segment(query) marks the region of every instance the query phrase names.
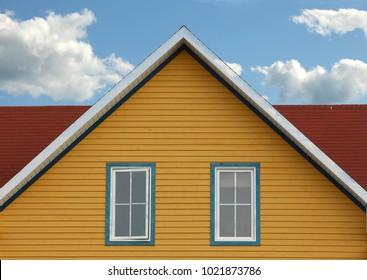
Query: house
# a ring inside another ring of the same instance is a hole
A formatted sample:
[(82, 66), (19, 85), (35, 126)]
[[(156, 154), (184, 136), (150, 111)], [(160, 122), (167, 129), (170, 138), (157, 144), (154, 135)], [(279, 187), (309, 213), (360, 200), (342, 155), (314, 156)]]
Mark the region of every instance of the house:
[[(184, 26), (111, 90), (92, 107), (53, 107), (1, 108), (0, 173), (2, 186), (0, 190), (0, 259), (367, 259), (366, 207), (367, 201), (366, 166), (366, 124), (353, 119), (354, 112), (366, 117), (367, 106), (272, 106), (250, 87)], [(13, 125), (4, 120), (3, 116), (13, 120)], [(358, 150), (352, 137), (357, 138)]]

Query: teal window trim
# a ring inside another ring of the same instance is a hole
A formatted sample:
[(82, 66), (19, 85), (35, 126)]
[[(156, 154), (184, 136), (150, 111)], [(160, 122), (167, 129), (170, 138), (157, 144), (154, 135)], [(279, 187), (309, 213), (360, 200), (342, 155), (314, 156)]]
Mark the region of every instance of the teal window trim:
[[(107, 163), (106, 168), (106, 220), (105, 243), (106, 245), (129, 246), (153, 246), (155, 243), (155, 173), (156, 167), (155, 163), (125, 163), (119, 162), (117, 163)], [(148, 232), (147, 236), (141, 239), (137, 238), (127, 238), (123, 239), (114, 238), (112, 232), (113, 225), (114, 221), (113, 222), (112, 207), (115, 207), (115, 203), (113, 200), (115, 187), (113, 185), (115, 180), (112, 178), (119, 170), (123, 172), (124, 170), (143, 171), (149, 170), (149, 177), (147, 189), (149, 193), (148, 196), (148, 224)]]
[[(211, 163), (211, 204), (210, 209), (211, 215), (210, 228), (210, 237), (211, 245), (218, 246), (260, 246), (260, 163), (236, 163)], [(219, 194), (217, 178), (217, 173), (223, 170), (246, 170), (251, 171), (254, 177), (253, 183), (254, 197), (252, 208), (254, 215), (252, 214), (253, 236), (247, 240), (244, 238), (230, 237), (232, 238), (221, 238), (219, 235), (219, 219), (218, 214)]]

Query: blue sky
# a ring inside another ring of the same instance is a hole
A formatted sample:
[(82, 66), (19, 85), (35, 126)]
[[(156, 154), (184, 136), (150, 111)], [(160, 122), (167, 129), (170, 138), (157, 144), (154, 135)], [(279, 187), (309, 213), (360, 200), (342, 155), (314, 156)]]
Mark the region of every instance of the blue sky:
[(216, 54), (231, 65), (255, 90), (267, 98), (273, 104), (326, 104), (367, 103), (367, 0), (187, 0), (158, 0), (154, 1), (132, 0), (121, 1), (113, 0), (98, 1), (94, 0), (65, 1), (35, 0), (30, 1), (10, 0), (0, 0), (0, 105), (40, 105), (93, 104), (110, 88), (163, 43), (184, 24)]

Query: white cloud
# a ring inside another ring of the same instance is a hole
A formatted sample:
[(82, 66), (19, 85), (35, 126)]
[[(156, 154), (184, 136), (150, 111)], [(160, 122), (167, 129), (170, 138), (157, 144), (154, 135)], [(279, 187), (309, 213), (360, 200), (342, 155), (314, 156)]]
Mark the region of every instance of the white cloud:
[(307, 26), (309, 31), (317, 33), (324, 36), (329, 35), (333, 32), (337, 34), (344, 34), (352, 31), (358, 29), (362, 29), (367, 38), (367, 11), (354, 9), (325, 10), (315, 9), (308, 10), (307, 9), (302, 11), (301, 15), (292, 17), (292, 21), (297, 24), (303, 24)]
[(101, 61), (105, 64), (103, 65), (107, 66), (110, 69), (112, 69), (121, 76), (124, 76), (134, 68), (134, 66), (127, 61), (119, 57), (117, 57), (114, 53)]
[(292, 60), (284, 62), (278, 61), (269, 66), (258, 66), (251, 69), (253, 71), (262, 73), (265, 77), (263, 84), (269, 86), (273, 86), (280, 89), (280, 102), (285, 103), (324, 104), (347, 103), (356, 103), (361, 102), (361, 99), (367, 97), (367, 64), (359, 60), (343, 59), (333, 65), (329, 72), (320, 66), (315, 67), (307, 71), (297, 60)]
[(68, 100), (83, 101), (93, 97), (96, 91), (105, 87), (109, 84), (116, 83), (133, 68), (131, 64), (113, 54), (106, 58), (100, 58), (94, 54), (92, 46), (86, 41), (87, 35), (87, 27), (96, 21), (92, 11), (84, 10), (79, 13), (75, 13), (64, 15), (58, 15), (51, 12), (44, 18), (36, 17), (29, 20), (21, 21), (14, 18), (14, 14), (9, 11), (0, 15), (0, 90), (12, 95), (29, 94), (34, 97), (43, 95), (48, 96), (55, 100)]
[(241, 65), (237, 63), (233, 63), (225, 62), (234, 72), (240, 76), (243, 70), (242, 66)]

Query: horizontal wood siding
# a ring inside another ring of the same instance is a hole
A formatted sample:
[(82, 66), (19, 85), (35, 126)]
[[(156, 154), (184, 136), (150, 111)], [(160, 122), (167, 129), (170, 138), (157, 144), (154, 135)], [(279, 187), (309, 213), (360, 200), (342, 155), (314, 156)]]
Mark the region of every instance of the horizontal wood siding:
[[(0, 214), (0, 259), (7, 259), (165, 259), (286, 259), (367, 259), (367, 237), (364, 213), (219, 82), (186, 52), (182, 52), (65, 156)], [(210, 246), (210, 162), (259, 162), (261, 166), (261, 246)], [(156, 229), (155, 246), (105, 246), (106, 162), (156, 162)]]

